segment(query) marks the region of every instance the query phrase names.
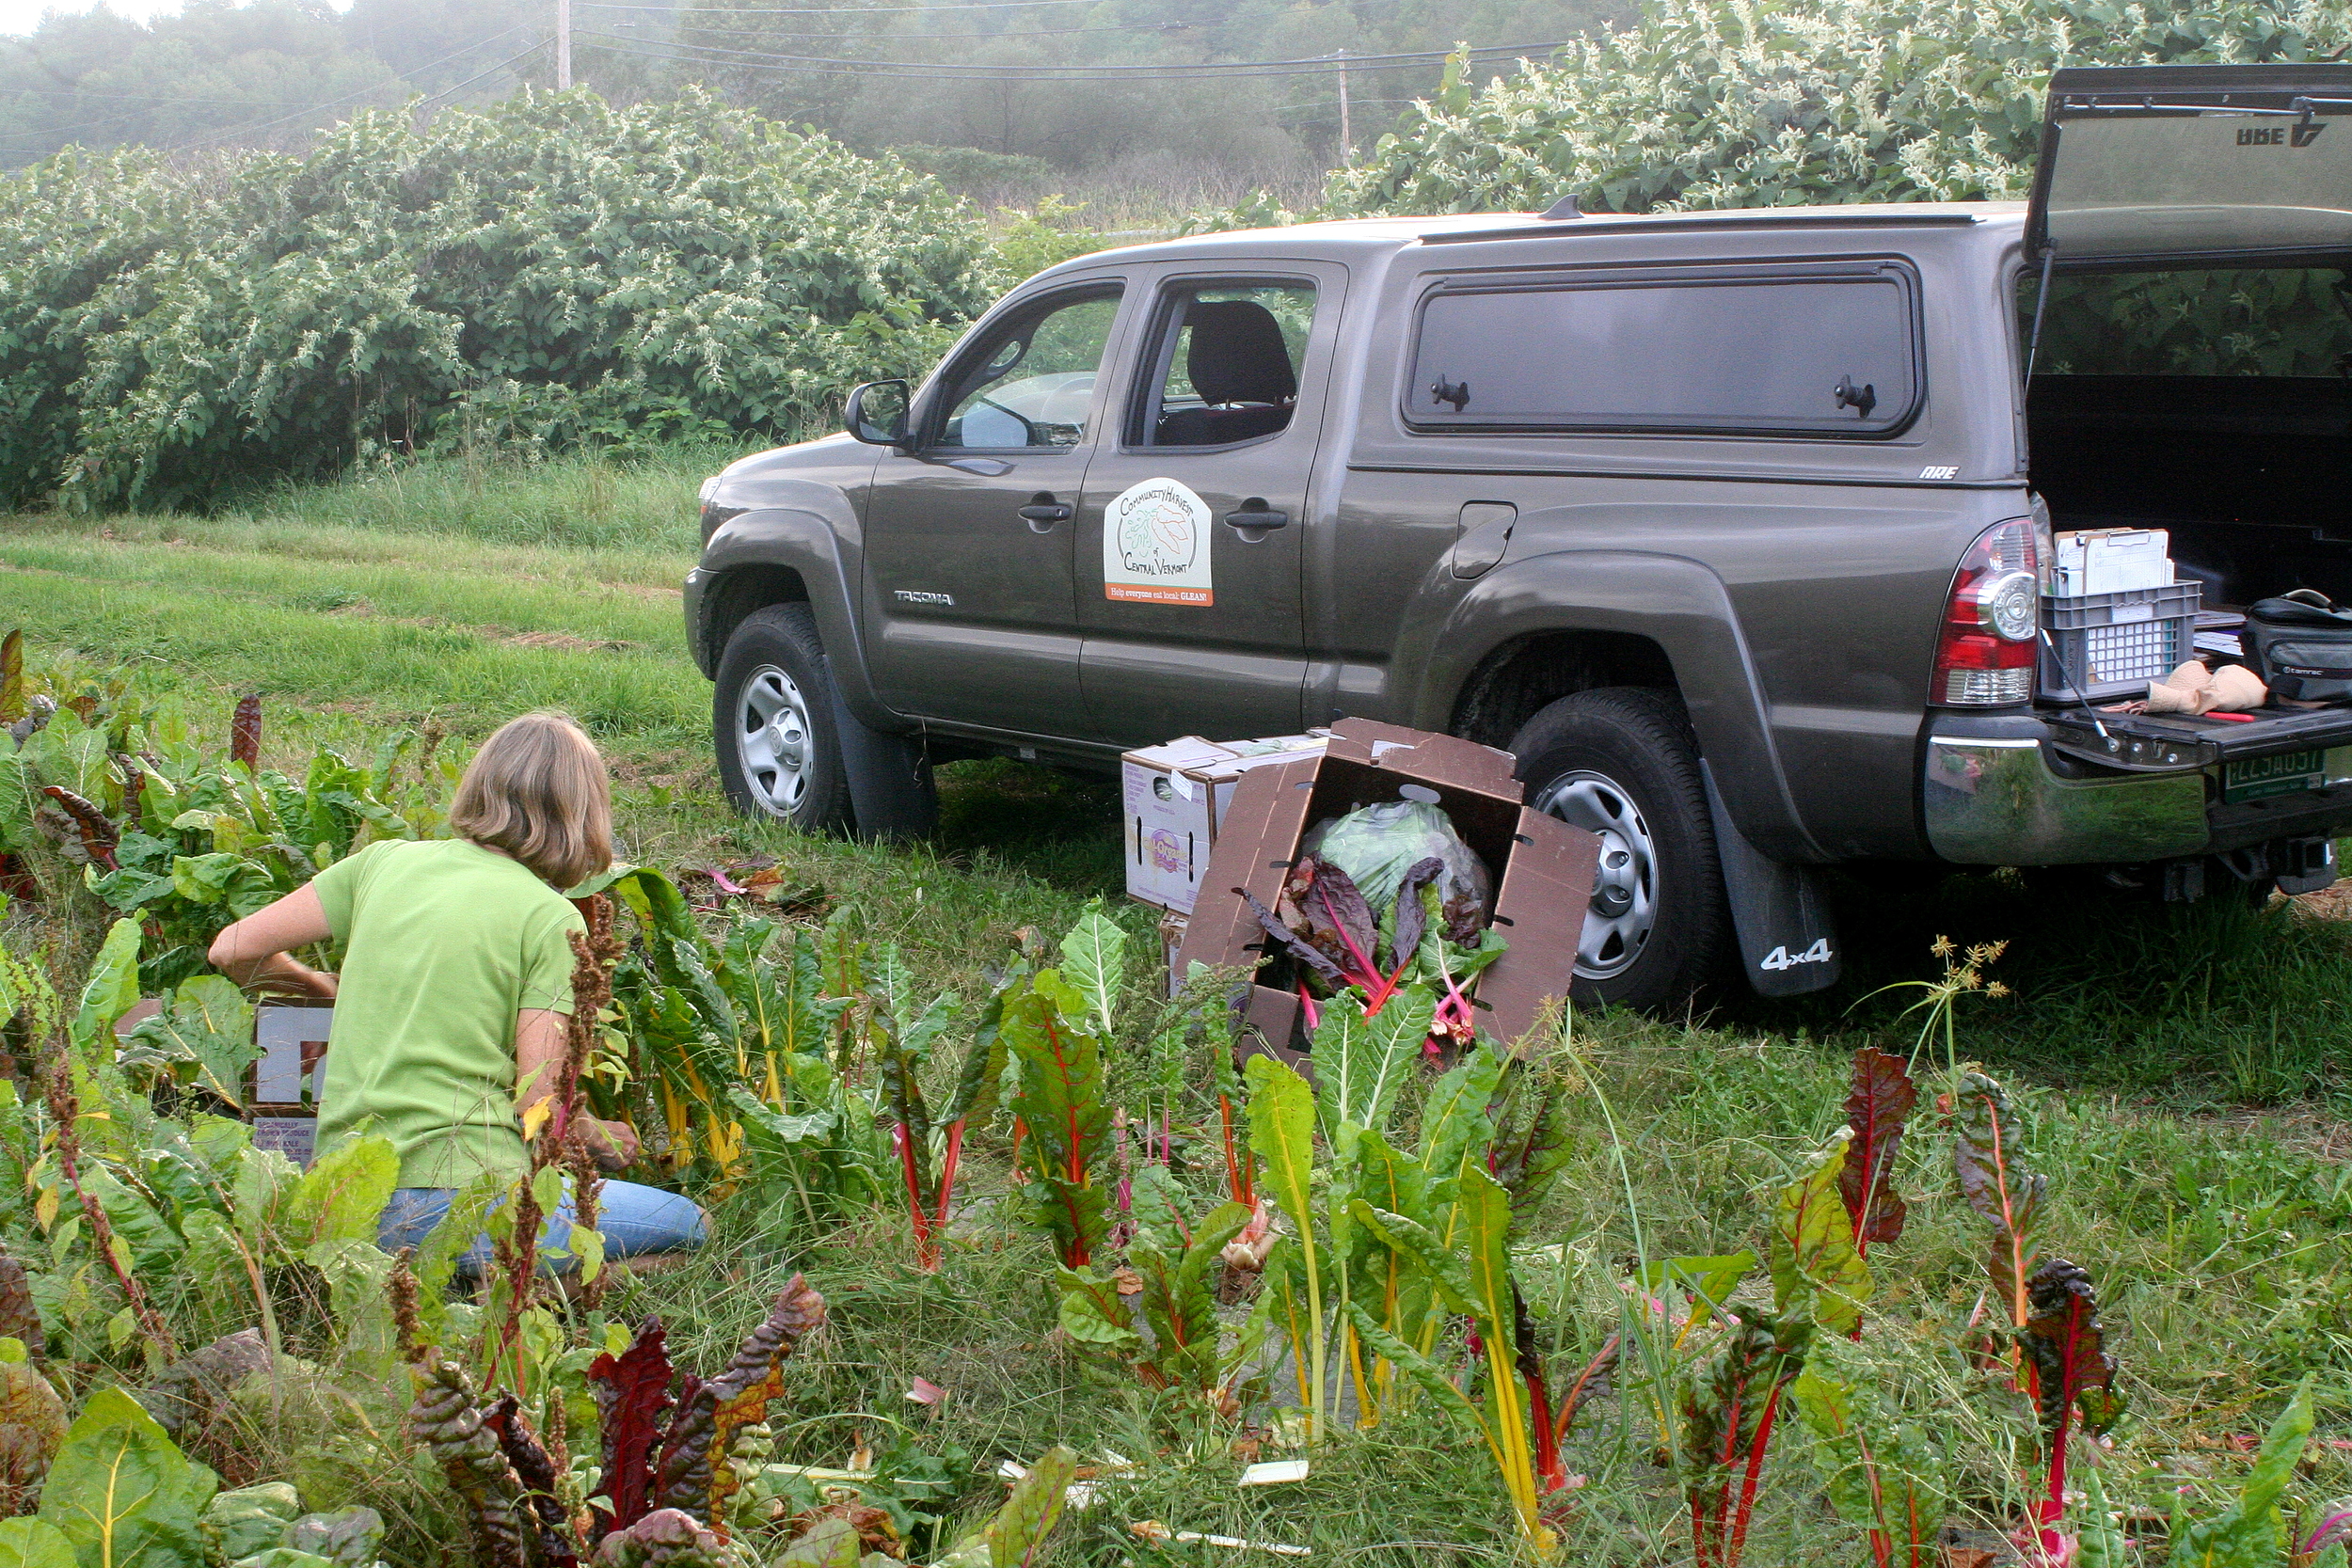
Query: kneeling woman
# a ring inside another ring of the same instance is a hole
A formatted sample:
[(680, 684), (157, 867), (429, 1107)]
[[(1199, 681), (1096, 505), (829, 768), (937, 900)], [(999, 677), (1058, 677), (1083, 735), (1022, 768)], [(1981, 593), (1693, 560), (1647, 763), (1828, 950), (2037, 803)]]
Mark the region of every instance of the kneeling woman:
[[(219, 933), (210, 961), (246, 988), (332, 998), (336, 1004), (317, 1131), (319, 1148), (360, 1132), (388, 1135), (400, 1154), (399, 1186), (381, 1221), (379, 1243), (389, 1250), (421, 1243), (461, 1189), (485, 1171), (510, 1181), (528, 1165), (516, 1087), (532, 1102), (550, 1092), (572, 1006), (570, 933), (586, 927), (563, 894), (611, 863), (611, 804), (605, 765), (589, 737), (565, 716), (539, 712), (508, 722), (485, 743), (465, 773), (451, 810), (452, 840), (378, 842), (328, 867), (310, 883)], [(656, 1188), (617, 1181), (602, 1185), (597, 1224), (610, 1259), (699, 1245), (705, 1216), (691, 1201)], [(601, 1164), (620, 1169), (636, 1157), (636, 1139), (626, 1124), (589, 1120), (586, 1134)], [(293, 950), (332, 939), (346, 950), (341, 975), (322, 974), (290, 957)], [(568, 1267), (569, 1198), (541, 1243)], [(488, 1244), (478, 1241), (461, 1267), (479, 1274)]]

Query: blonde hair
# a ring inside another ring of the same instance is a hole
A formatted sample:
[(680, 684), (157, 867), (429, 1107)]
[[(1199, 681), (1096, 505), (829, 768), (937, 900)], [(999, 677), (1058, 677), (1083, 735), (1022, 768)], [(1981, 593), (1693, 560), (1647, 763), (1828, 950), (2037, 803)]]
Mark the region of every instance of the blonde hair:
[(607, 767), (592, 739), (567, 714), (540, 710), (508, 721), (485, 741), (465, 771), (450, 811), (449, 825), (460, 837), (508, 854), (559, 890), (576, 886), (607, 868), (612, 861), (612, 813)]

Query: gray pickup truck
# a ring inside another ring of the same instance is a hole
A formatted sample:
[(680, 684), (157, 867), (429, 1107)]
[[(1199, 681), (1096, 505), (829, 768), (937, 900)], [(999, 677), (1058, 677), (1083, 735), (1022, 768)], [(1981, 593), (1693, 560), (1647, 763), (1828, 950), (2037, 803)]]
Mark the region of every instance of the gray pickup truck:
[(2032, 200), (1615, 215), (1578, 212), (1353, 221), (1190, 238), (1086, 256), (1027, 280), (989, 311), (923, 384), (869, 383), (849, 398), (849, 433), (741, 459), (704, 486), (702, 559), (686, 582), (689, 637), (715, 689), (717, 763), (738, 805), (810, 827), (920, 833), (931, 819), (930, 762), (993, 753), (1093, 768), (1173, 735), (1266, 736), (1353, 715), (1454, 734), (1513, 752), (1532, 801), (1601, 835), (1603, 858), (1576, 966), (1593, 999), (1670, 1006), (1733, 963), (1767, 995), (1831, 983), (1840, 955), (1815, 868), (1852, 862), (2077, 868), (2168, 897), (2325, 885), (2352, 811), (2352, 708), (2264, 708), (2246, 722), (2106, 715), (2039, 680), (2055, 528), (2161, 527), (2211, 609), (2304, 587), (2352, 599), (2352, 66), (2067, 70), (2054, 80)]

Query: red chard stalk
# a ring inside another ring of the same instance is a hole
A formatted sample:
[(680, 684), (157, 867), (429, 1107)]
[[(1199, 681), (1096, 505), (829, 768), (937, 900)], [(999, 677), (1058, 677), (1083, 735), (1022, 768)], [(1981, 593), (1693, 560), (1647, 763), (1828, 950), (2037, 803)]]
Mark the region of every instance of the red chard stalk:
[(2037, 1268), (2028, 1284), (2029, 1317), (2018, 1334), (2018, 1343), (2034, 1370), (2036, 1411), (2044, 1439), (2047, 1464), (2045, 1494), (2034, 1512), (2043, 1555), (2055, 1560), (2060, 1541), (2055, 1527), (2063, 1515), (2068, 1441), (2078, 1413), (2082, 1431), (2094, 1437), (2106, 1430), (2121, 1413), (2122, 1401), (2113, 1388), (2117, 1363), (2106, 1350), (2093, 1285), (2087, 1272), (2065, 1259), (2053, 1257)]
[(2019, 1121), (2000, 1084), (1973, 1070), (1964, 1073), (1955, 1117), (1954, 1160), (1963, 1194), (1972, 1208), (1994, 1224), (1988, 1260), (1994, 1287), (2012, 1327), (2022, 1329), (2029, 1317), (2028, 1287), (2038, 1258), (2038, 1219), (2047, 1180), (2026, 1169), (2021, 1159)]

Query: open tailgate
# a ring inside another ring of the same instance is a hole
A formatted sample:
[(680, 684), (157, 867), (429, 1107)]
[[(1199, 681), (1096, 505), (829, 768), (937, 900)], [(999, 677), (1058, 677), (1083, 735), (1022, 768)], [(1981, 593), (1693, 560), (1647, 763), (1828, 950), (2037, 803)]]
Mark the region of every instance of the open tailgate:
[(2352, 253), (2352, 65), (2203, 65), (2065, 69), (2053, 74), (2026, 235), (2034, 260), (2055, 247), (2058, 262), (2183, 266)]
[(2259, 763), (2271, 759), (2314, 756), (2333, 748), (2352, 746), (2352, 709), (2334, 707), (2308, 710), (2263, 709), (2242, 721), (2206, 716), (2126, 714), (2083, 709), (2046, 711), (2041, 715), (2052, 726), (2052, 744), (2061, 752), (2108, 767), (2133, 771), (2164, 772), (2222, 765), (2228, 789), (2268, 780)]

